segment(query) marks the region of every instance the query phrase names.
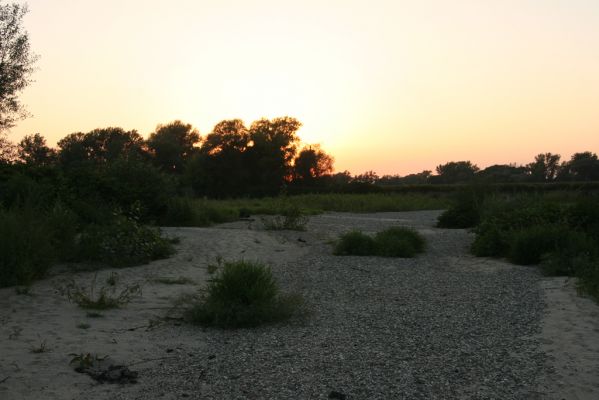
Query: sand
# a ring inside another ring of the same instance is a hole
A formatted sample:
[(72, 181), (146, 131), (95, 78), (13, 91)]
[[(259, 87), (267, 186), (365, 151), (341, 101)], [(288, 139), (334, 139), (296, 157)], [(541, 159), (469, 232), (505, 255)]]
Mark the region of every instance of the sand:
[[(182, 294), (196, 294), (209, 278), (208, 266), (215, 263), (217, 258), (260, 260), (274, 266), (287, 266), (308, 258), (315, 251), (330, 252), (329, 242), (338, 234), (365, 220), (414, 226), (430, 239), (444, 233), (431, 226), (435, 214), (417, 213), (405, 213), (360, 215), (344, 214), (328, 214), (312, 219), (308, 233), (262, 231), (256, 223), (241, 222), (209, 228), (166, 228), (165, 234), (181, 238), (175, 255), (169, 259), (156, 261), (144, 266), (113, 270), (73, 273), (58, 267), (55, 274), (32, 285), (29, 294), (17, 294), (14, 288), (0, 289), (0, 398), (4, 400), (43, 399), (111, 399), (118, 393), (123, 398), (143, 398), (144, 388), (152, 388), (152, 383), (144, 379), (144, 372), (154, 371), (187, 351), (198, 353), (210, 351), (210, 342), (192, 333), (195, 328), (215, 338), (219, 333), (188, 326), (178, 319), (180, 312), (173, 304)], [(547, 356), (538, 387), (525, 389), (543, 398), (560, 399), (599, 399), (599, 307), (594, 301), (577, 296), (573, 280), (538, 277), (538, 285), (544, 294), (542, 318), (536, 339), (541, 345), (539, 351)], [(86, 317), (86, 311), (69, 302), (58, 290), (70, 278), (83, 285), (89, 285), (95, 277), (101, 286), (113, 272), (119, 275), (117, 286), (141, 284), (143, 294), (120, 309), (101, 311), (103, 318)], [(74, 355), (87, 353), (106, 356), (141, 372), (139, 383), (132, 385), (99, 384), (86, 375), (75, 372), (69, 364)], [(454, 245), (456, 254), (447, 258), (448, 268), (469, 269), (491, 274), (506, 268), (514, 268), (500, 261), (475, 258), (465, 254), (471, 235), (464, 231), (456, 231), (460, 242)], [(160, 283), (158, 279), (184, 277), (193, 281), (180, 285)], [(192, 394), (191, 398), (204, 398), (199, 394)], [(417, 267), (420, 259), (416, 259), (411, 266)], [(357, 265), (353, 273), (362, 273)]]

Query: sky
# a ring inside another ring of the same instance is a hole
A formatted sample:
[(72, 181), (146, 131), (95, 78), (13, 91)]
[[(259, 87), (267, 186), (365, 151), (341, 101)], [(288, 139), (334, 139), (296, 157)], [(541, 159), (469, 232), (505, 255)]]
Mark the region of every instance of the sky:
[(194, 125), (205, 136), (221, 119), (242, 118), (248, 126), (253, 120), (289, 115), (304, 123), (298, 134), (305, 144), (318, 143), (335, 158), (335, 170), (356, 173), (373, 170), (380, 174), (406, 174), (426, 170), (449, 161), (469, 160), (481, 167), (499, 163), (528, 163), (540, 152), (560, 153), (567, 160), (574, 151), (599, 151), (599, 0), (372, 0), (28, 0), (30, 13), (24, 18), (33, 51), (40, 56), (32, 83), (21, 95), (32, 117), (20, 122), (8, 135), (14, 142), (28, 134), (39, 132), (53, 145), (69, 133), (111, 126), (135, 129), (146, 138), (159, 125), (178, 119)]

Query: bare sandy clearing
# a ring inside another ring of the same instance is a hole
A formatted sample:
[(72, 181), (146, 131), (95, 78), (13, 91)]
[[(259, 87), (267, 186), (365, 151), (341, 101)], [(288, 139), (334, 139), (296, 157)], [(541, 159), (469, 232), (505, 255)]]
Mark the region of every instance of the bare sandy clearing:
[[(307, 232), (267, 232), (259, 229), (259, 224), (242, 221), (213, 228), (168, 228), (167, 233), (181, 238), (177, 254), (171, 259), (154, 262), (146, 266), (98, 272), (99, 283), (116, 270), (122, 283), (142, 283), (143, 295), (121, 309), (103, 311), (104, 318), (87, 318), (85, 312), (56, 293), (56, 289), (68, 276), (88, 284), (94, 273), (61, 274), (32, 285), (31, 296), (16, 294), (14, 288), (0, 289), (0, 382), (0, 399), (87, 399), (206, 398), (325, 398), (333, 389), (347, 394), (349, 399), (378, 398), (540, 398), (599, 399), (599, 345), (598, 306), (589, 300), (577, 297), (571, 283), (564, 285), (564, 279), (544, 278), (533, 268), (517, 267), (500, 261), (472, 257), (466, 252), (472, 235), (464, 230), (440, 230), (433, 227), (438, 211), (358, 215), (333, 213), (311, 218)], [(186, 292), (195, 292), (208, 278), (206, 267), (219, 255), (227, 259), (257, 259), (269, 263), (285, 290), (301, 292), (312, 310), (311, 318), (253, 330), (223, 331), (187, 326), (173, 319), (153, 327), (149, 322), (171, 314), (173, 299)], [(430, 241), (427, 253), (415, 259), (389, 259), (373, 257), (333, 257), (328, 242), (351, 228), (371, 233), (396, 224), (416, 227)], [(75, 373), (69, 366), (70, 352), (106, 354), (140, 372), (139, 383), (132, 385), (97, 384), (87, 376)], [(156, 282), (159, 277), (188, 278), (197, 284), (172, 285)], [(48, 352), (31, 353), (45, 340)], [(81, 323), (90, 325), (87, 330), (77, 327)]]

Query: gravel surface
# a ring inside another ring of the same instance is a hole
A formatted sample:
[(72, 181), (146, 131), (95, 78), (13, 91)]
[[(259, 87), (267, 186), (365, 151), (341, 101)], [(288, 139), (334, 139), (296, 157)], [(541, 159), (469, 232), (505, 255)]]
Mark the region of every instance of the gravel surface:
[[(438, 211), (368, 214), (327, 214), (311, 218), (307, 232), (269, 232), (283, 242), (294, 242), (308, 250), (301, 256), (272, 267), (284, 290), (302, 293), (310, 314), (281, 325), (232, 331), (171, 325), (148, 333), (153, 341), (182, 336), (195, 338), (191, 343), (168, 349), (168, 359), (147, 366), (139, 365), (140, 383), (111, 394), (110, 399), (315, 399), (338, 398), (357, 399), (525, 399), (544, 398), (538, 391), (539, 380), (547, 374), (546, 359), (536, 340), (544, 304), (539, 282), (541, 277), (535, 268), (520, 267), (494, 260), (473, 258), (467, 250), (473, 236), (465, 230), (441, 230), (433, 227)], [(427, 252), (414, 259), (398, 259), (374, 257), (338, 257), (332, 255), (330, 241), (341, 233), (352, 229), (373, 232), (395, 225), (413, 226), (428, 240)], [(247, 229), (247, 225), (230, 224), (229, 229)]]

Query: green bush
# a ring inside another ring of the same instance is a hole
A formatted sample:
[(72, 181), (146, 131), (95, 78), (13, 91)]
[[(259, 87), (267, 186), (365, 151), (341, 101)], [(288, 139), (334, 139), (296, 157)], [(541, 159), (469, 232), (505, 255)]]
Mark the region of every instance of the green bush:
[(425, 240), (419, 233), (412, 229), (403, 227), (393, 227), (377, 233), (374, 238), (359, 231), (352, 231), (342, 235), (337, 242), (333, 252), (336, 255), (346, 255), (367, 256), (371, 255), (387, 257), (413, 257), (418, 253), (423, 252), (426, 244)]
[(599, 303), (599, 258), (595, 258), (593, 259), (584, 257), (580, 257), (575, 260), (576, 275), (578, 278), (578, 288), (580, 292), (592, 296)]
[(352, 231), (342, 235), (336, 243), (333, 254), (338, 255), (351, 255), (362, 256), (373, 255), (375, 252), (375, 243), (372, 237), (359, 231)]
[(214, 223), (220, 223), (233, 221), (239, 219), (239, 213), (237, 209), (217, 202), (211, 202), (181, 197), (170, 199), (167, 203), (165, 214), (158, 220), (162, 226), (209, 226)]
[(114, 267), (125, 267), (144, 264), (157, 259), (166, 258), (174, 253), (174, 249), (170, 241), (160, 236), (159, 230), (141, 225), (135, 220), (121, 216), (117, 216), (107, 225), (88, 225), (81, 234), (78, 247), (78, 259), (82, 261), (97, 262)]
[(277, 284), (269, 268), (257, 262), (238, 261), (225, 263), (222, 269), (215, 278), (210, 281), (205, 296), (187, 312), (187, 317), (191, 322), (203, 325), (230, 328), (253, 327), (261, 324), (279, 321), (289, 318), (295, 311), (298, 304), (298, 299), (281, 295)]
[(375, 254), (380, 256), (389, 257), (401, 257), (408, 258), (413, 257), (418, 253), (423, 252), (425, 247), (425, 240), (418, 232), (413, 229), (402, 227), (392, 227), (376, 234), (374, 239), (375, 245)]
[(560, 235), (557, 241), (556, 249), (544, 257), (541, 264), (542, 270), (546, 275), (555, 276), (577, 276), (579, 267), (585, 264), (586, 260), (594, 260), (599, 254), (599, 244), (589, 236), (583, 232), (568, 230), (563, 230)]
[(552, 225), (542, 225), (540, 226), (534, 226), (514, 232), (513, 236), (510, 240), (508, 259), (513, 263), (521, 265), (530, 265), (540, 263), (543, 256), (549, 253), (556, 251), (559, 247), (560, 241), (560, 237), (563, 233), (562, 227)]
[(15, 208), (5, 211), (0, 209), (0, 287), (19, 285), (29, 285), (33, 280), (43, 277), (56, 258), (53, 242), (52, 230), (46, 222), (46, 216), (41, 212), (30, 207)]
[(439, 216), (437, 226), (441, 228), (458, 228), (456, 229), (470, 228), (476, 226), (480, 221), (482, 204), (485, 196), (484, 192), (480, 189), (476, 189), (470, 188), (470, 189), (459, 192), (455, 202), (451, 207)]

